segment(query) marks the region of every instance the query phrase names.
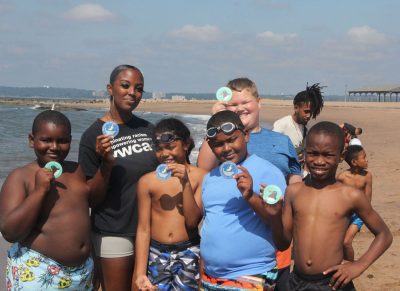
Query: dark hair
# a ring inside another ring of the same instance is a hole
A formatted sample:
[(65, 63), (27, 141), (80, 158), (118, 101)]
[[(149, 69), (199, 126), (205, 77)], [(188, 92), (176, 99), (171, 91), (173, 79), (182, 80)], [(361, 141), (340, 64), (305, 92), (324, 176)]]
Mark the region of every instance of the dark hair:
[(253, 81), (248, 78), (244, 77), (240, 78), (238, 78), (231, 80), (228, 82), (227, 87), (228, 87), (232, 90), (240, 92), (245, 89), (249, 89), (251, 93), (255, 98), (259, 98), (258, 90), (257, 89), (256, 85)]
[(324, 102), (321, 90), (323, 87), (319, 86), (319, 82), (310, 87), (307, 85), (305, 90), (298, 93), (296, 95), (294, 98), (293, 103), (295, 105), (300, 106), (304, 104), (310, 103), (311, 107), (311, 117), (314, 119), (319, 115), (322, 110)]
[(190, 130), (188, 128), (183, 122), (175, 118), (167, 118), (159, 121), (158, 122), (155, 126), (153, 134), (154, 138), (156, 134), (157, 134), (165, 132), (170, 132), (176, 135), (182, 139), (188, 146), (188, 149), (186, 155), (186, 159), (189, 164), (190, 164), (190, 162), (189, 157), (191, 152), (194, 147), (194, 142), (191, 136)]
[(358, 145), (350, 145), (347, 149), (345, 157), (345, 161), (349, 164), (350, 168), (352, 166), (351, 162), (356, 159), (359, 153), (364, 150), (362, 146)]
[(234, 123), (237, 127), (244, 129), (244, 126), (239, 116), (239, 115), (232, 111), (228, 110), (224, 110), (218, 112), (211, 116), (207, 123), (207, 129), (211, 128), (212, 127), (217, 127), (226, 122), (230, 122)]
[(134, 70), (140, 72), (142, 75), (142, 79), (143, 77), (143, 76), (142, 72), (136, 67), (131, 65), (123, 64), (124, 65), (120, 65), (114, 68), (110, 75), (110, 84), (113, 84), (115, 81), (120, 72), (130, 69), (130, 70)]
[(65, 126), (69, 133), (71, 133), (71, 124), (68, 118), (62, 113), (58, 111), (52, 110), (45, 110), (38, 114), (35, 118), (32, 125), (32, 134), (34, 135), (39, 131), (40, 127), (43, 123), (52, 123), (58, 126), (61, 125), (61, 126)]
[(335, 136), (338, 140), (338, 144), (340, 152), (340, 153), (343, 151), (344, 147), (344, 133), (342, 129), (336, 124), (332, 122), (326, 121), (321, 121), (323, 122), (319, 122), (313, 126), (312, 126), (307, 135), (306, 140), (306, 144), (308, 143), (309, 137), (312, 134), (323, 134)]

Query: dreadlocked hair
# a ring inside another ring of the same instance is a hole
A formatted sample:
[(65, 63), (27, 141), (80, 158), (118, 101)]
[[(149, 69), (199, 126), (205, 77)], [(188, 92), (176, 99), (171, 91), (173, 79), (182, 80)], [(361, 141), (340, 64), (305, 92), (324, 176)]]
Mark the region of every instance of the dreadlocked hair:
[(325, 87), (326, 86), (319, 86), (319, 82), (309, 87), (307, 83), (306, 90), (300, 92), (294, 97), (293, 104), (296, 105), (300, 106), (306, 103), (310, 103), (311, 107), (311, 117), (314, 119), (319, 115), (322, 110), (324, 103), (323, 97), (322, 94), (321, 89)]

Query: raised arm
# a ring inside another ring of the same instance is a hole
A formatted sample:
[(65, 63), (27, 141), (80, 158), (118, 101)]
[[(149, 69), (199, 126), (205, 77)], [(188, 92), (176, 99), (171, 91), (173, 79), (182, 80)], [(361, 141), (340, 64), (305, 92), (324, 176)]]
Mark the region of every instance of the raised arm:
[(197, 161), (197, 166), (207, 171), (211, 171), (213, 168), (217, 167), (219, 163), (217, 158), (215, 156), (211, 149), (206, 140), (204, 140), (200, 148), (200, 149)]
[(136, 236), (135, 251), (135, 260), (134, 275), (132, 278), (132, 290), (152, 290), (153, 286), (147, 276), (147, 271), (150, 241), (151, 237), (151, 199), (150, 195), (149, 182), (145, 175), (139, 180), (137, 189), (138, 207), (138, 224)]
[(182, 186), (183, 200), (183, 211), (185, 219), (185, 224), (187, 228), (192, 229), (197, 228), (203, 216), (201, 204), (201, 186), (203, 177), (205, 173), (200, 169), (194, 174), (192, 174), (193, 179), (197, 180), (197, 185), (193, 190), (192, 184), (189, 179), (185, 165), (179, 164), (169, 164), (168, 168), (172, 171), (172, 175), (179, 178), (181, 182)]
[(18, 169), (13, 171), (7, 178), (2, 188), (0, 195), (0, 230), (4, 238), (10, 242), (15, 242), (24, 240), (32, 231), (37, 223), (38, 218), (42, 208), (42, 204), (48, 191), (55, 186), (53, 183), (54, 179), (52, 171), (47, 169), (42, 168), (37, 170), (35, 177), (35, 184), (34, 189), (30, 192), (28, 192), (25, 177), (27, 175), (26, 170)]
[(87, 183), (90, 189), (89, 201), (92, 208), (99, 204), (103, 201), (107, 192), (108, 185), (111, 173), (114, 160), (111, 144), (112, 137), (105, 135), (101, 135), (96, 138), (96, 154), (101, 157), (101, 161), (100, 165), (95, 174), (91, 179), (87, 180)]

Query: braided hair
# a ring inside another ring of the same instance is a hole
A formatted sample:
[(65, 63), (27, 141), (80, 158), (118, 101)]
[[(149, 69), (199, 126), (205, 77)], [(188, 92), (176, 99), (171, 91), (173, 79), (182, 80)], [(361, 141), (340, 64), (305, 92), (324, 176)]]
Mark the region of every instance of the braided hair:
[(294, 97), (293, 104), (298, 106), (302, 106), (303, 104), (310, 103), (311, 107), (311, 117), (314, 119), (319, 115), (322, 110), (324, 103), (324, 102), (321, 90), (325, 86), (319, 86), (319, 82), (309, 87), (307, 83), (306, 90), (300, 92)]

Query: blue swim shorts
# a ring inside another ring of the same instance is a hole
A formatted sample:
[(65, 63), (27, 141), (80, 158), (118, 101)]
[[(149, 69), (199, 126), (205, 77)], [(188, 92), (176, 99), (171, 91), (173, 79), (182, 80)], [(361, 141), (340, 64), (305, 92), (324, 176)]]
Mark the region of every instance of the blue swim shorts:
[(74, 267), (70, 267), (64, 266), (50, 258), (49, 258), (38, 252), (27, 247), (23, 246), (18, 243), (14, 243), (8, 250), (6, 281), (7, 279), (7, 290), (58, 290), (62, 289), (67, 290), (92, 290), (93, 261), (90, 257), (81, 265)]
[(199, 270), (199, 249), (200, 237), (197, 237), (191, 240), (174, 244), (164, 244), (151, 239), (148, 268), (148, 277), (152, 284), (157, 285), (158, 289), (164, 291), (176, 290), (193, 291), (198, 290)]
[(358, 230), (359, 231), (360, 231), (364, 223), (363, 222), (361, 219), (357, 214), (353, 213), (350, 219), (350, 224), (353, 224), (357, 226)]

